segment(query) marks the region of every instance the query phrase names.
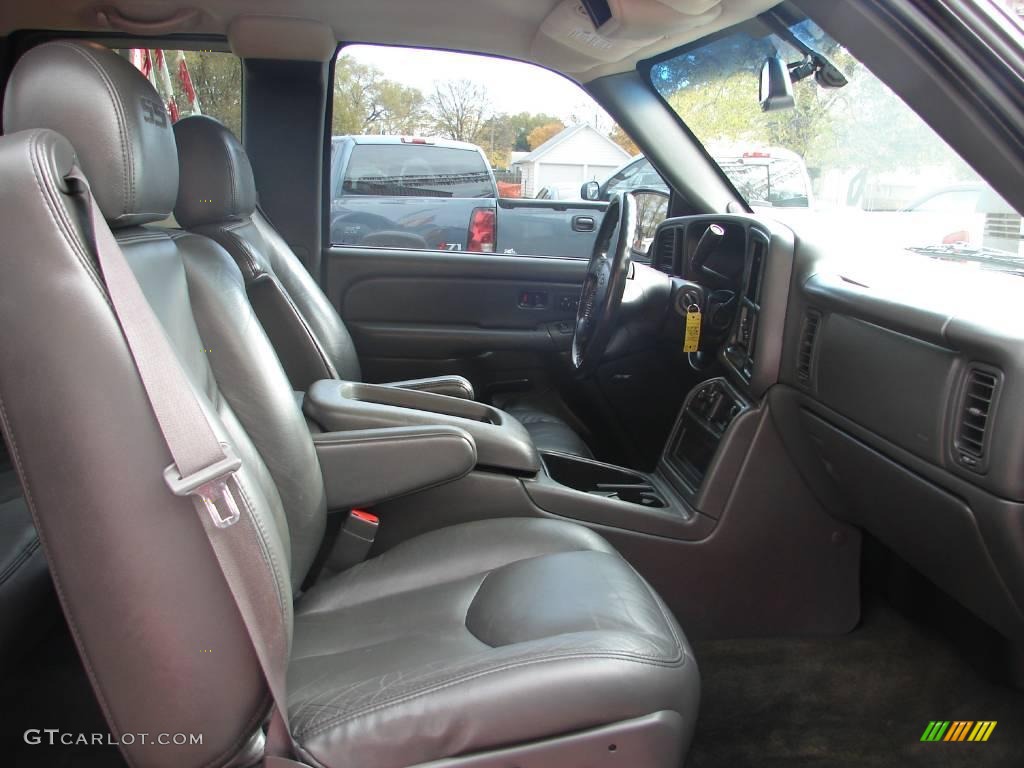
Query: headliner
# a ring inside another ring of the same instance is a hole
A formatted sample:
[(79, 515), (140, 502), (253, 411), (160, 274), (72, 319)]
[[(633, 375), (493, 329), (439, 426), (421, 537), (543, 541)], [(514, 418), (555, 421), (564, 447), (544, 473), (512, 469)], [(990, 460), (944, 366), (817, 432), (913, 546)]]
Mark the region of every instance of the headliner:
[[(7, 2), (0, 10), (0, 34), (32, 29), (105, 33), (112, 31), (96, 11), (114, 6), (126, 17), (136, 20), (163, 20), (184, 9), (195, 8), (201, 11), (171, 31), (228, 37), (229, 27), (241, 17), (265, 17), (260, 24), (234, 24), (229, 38), (234, 49), (247, 55), (277, 58), (320, 58), (334, 41), (430, 47), (492, 54), (536, 63), (585, 82), (601, 76), (634, 69), (637, 61), (690, 42), (751, 17), (777, 4), (778, 0), (607, 0), (615, 15), (598, 36), (572, 0), (336, 0), (117, 0), (47, 0), (43, 2)], [(274, 17), (314, 23), (288, 25), (290, 35), (274, 34)]]

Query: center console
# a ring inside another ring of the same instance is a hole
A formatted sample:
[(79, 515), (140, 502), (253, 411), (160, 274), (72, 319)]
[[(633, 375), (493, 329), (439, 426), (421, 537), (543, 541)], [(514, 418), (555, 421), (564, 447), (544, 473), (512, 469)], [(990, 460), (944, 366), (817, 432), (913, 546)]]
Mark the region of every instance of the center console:
[(447, 426), (457, 428), (469, 434), (474, 442), (479, 466), (515, 475), (535, 475), (541, 468), (539, 458), (529, 435), (523, 426), (503, 411), (480, 402), (426, 392), (382, 385), (333, 380), (314, 381), (304, 396), (303, 407), (304, 414), (317, 428), (330, 432), (338, 432), (414, 426)]
[[(396, 497), (444, 482), (470, 489), (484, 482), (493, 487), (504, 478), (518, 486), (527, 505), (553, 515), (672, 539), (699, 540), (709, 535), (725, 502), (725, 491), (739, 467), (742, 442), (731, 439), (746, 432), (733, 426), (752, 421), (750, 405), (725, 379), (703, 382), (689, 395), (655, 471), (642, 472), (567, 454), (536, 450), (525, 428), (507, 413), (481, 402), (388, 386), (333, 380), (316, 381), (305, 394), (303, 410), (315, 432), (314, 441), (331, 490), (328, 501), (336, 509)], [(391, 476), (409, 480), (399, 488), (391, 481), (386, 497), (381, 495), (378, 479)], [(528, 508), (511, 514), (531, 514)], [(478, 515), (480, 500), (474, 500)]]
[(531, 501), (545, 512), (583, 521), (661, 537), (692, 541), (704, 539), (711, 533), (726, 504), (729, 489), (737, 476), (758, 419), (756, 410), (725, 378), (713, 378), (697, 386), (687, 398), (654, 472), (646, 473), (561, 453), (539, 452), (543, 471), (535, 478), (522, 480)]
[(680, 416), (668, 442), (662, 462), (675, 487), (688, 499), (693, 499), (700, 490), (721, 442), (735, 419), (750, 408), (750, 404), (724, 378), (716, 378), (700, 384), (687, 398)]

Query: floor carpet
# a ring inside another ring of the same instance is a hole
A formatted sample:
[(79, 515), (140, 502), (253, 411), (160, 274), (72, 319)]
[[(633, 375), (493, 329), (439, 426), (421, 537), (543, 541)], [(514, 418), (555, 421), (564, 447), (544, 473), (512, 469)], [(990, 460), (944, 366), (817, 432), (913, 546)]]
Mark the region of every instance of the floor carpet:
[[(860, 627), (839, 638), (726, 640), (697, 643), (695, 649), (702, 676), (701, 712), (686, 768), (719, 768), (827, 766), (831, 768), (913, 767), (946, 768), (993, 766), (1024, 767), (1024, 693), (985, 679), (942, 636), (898, 613), (881, 597), (867, 602)], [(931, 720), (994, 720), (998, 722), (987, 743), (920, 742)]]

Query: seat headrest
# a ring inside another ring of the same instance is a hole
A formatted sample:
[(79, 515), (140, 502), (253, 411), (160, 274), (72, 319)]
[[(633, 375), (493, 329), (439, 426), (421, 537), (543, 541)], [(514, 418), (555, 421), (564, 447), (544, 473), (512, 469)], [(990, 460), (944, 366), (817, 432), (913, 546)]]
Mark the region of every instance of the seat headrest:
[(230, 130), (218, 121), (210, 117), (197, 115), (181, 120), (174, 125), (174, 134), (177, 141), (180, 179), (175, 216), (181, 226), (188, 228), (217, 223), (242, 220), (252, 214), (257, 204), (257, 196), (253, 173), (245, 150)]
[(131, 63), (100, 44), (74, 41), (51, 41), (31, 49), (20, 58), (9, 79), (4, 100), (3, 122), (6, 133), (35, 128), (50, 128), (67, 138), (75, 149), (80, 166), (89, 180), (100, 209), (112, 228), (141, 224), (166, 218), (172, 210), (177, 191), (178, 167), (170, 116), (153, 86)]

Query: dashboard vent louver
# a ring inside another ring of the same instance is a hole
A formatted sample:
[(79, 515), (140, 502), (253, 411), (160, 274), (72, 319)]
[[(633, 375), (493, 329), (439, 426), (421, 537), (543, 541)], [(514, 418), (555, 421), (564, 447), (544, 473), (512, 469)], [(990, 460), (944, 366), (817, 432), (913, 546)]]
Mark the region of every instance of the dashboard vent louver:
[(961, 463), (973, 468), (985, 457), (986, 437), (990, 417), (997, 393), (999, 378), (994, 372), (973, 367), (968, 373), (957, 428), (956, 445)]
[(665, 273), (670, 275), (675, 273), (676, 229), (671, 226), (662, 230), (659, 236), (654, 260), (655, 268)]
[(817, 312), (806, 312), (804, 318), (797, 358), (797, 378), (802, 384), (809, 385), (811, 380), (811, 371), (813, 358), (814, 346), (821, 318)]

